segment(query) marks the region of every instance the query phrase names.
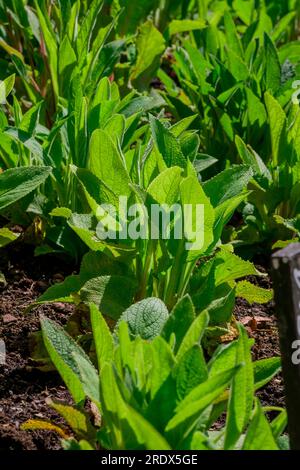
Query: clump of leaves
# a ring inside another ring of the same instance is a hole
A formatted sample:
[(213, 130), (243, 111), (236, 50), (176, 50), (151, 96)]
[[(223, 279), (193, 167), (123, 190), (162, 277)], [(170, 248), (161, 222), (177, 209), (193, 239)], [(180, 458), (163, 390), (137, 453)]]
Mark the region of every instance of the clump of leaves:
[[(172, 126), (154, 117), (150, 117), (151, 133), (139, 147), (124, 154), (113, 138), (104, 130), (97, 130), (92, 134), (88, 162), (89, 169), (72, 168), (82, 188), (91, 212), (84, 214), (73, 213), (67, 208), (57, 208), (51, 214), (66, 220), (68, 225), (94, 254), (94, 259), (103, 261), (84, 263), (79, 276), (69, 278), (62, 284), (47, 291), (37, 302), (64, 301), (76, 301), (78, 293), (81, 300), (88, 302), (97, 297), (97, 304), (105, 314), (117, 319), (121, 312), (113, 309), (117, 299), (121, 303), (123, 294), (130, 303), (151, 296), (162, 298), (170, 310), (187, 292), (191, 293), (197, 309), (210, 308), (215, 310), (215, 324), (230, 321), (236, 293), (249, 299), (247, 292), (252, 289), (251, 301), (270, 301), (270, 291), (263, 297), (261, 290), (248, 283), (236, 284), (238, 280), (249, 275), (259, 275), (254, 266), (236, 257), (229, 246), (222, 248), (220, 241), (225, 226), (248, 193), (245, 189), (252, 177), (252, 171), (248, 165), (235, 166), (203, 184), (199, 182), (198, 174), (204, 166), (211, 164), (205, 156), (198, 154), (199, 141), (196, 133), (188, 128), (192, 119), (186, 119)], [(147, 208), (148, 218), (142, 219), (141, 230), (148, 229), (148, 236), (135, 239), (130, 236), (130, 231), (123, 237), (123, 223), (127, 226), (135, 222), (135, 217), (123, 212), (119, 204), (119, 197), (127, 196), (129, 206)], [(152, 236), (153, 221), (152, 214), (153, 205), (159, 206), (168, 222), (165, 226), (158, 225), (156, 236)], [(180, 207), (183, 225), (180, 238), (176, 237), (173, 208), (175, 204)], [(97, 236), (99, 224), (109, 232), (114, 229), (114, 238)], [(115, 297), (113, 286), (120, 286), (120, 281), (128, 289), (116, 289), (120, 293)], [(199, 205), (204, 208), (203, 220), (197, 221)], [(191, 207), (191, 216), (184, 210), (185, 204)], [(199, 244), (199, 233), (204, 233)], [(104, 311), (101, 306), (104, 298), (105, 304)], [(215, 258), (206, 263), (207, 257)], [(202, 259), (201, 267), (196, 269)], [(111, 157), (107, 159), (108, 151)]]
[(251, 166), (254, 176), (248, 187), (251, 191), (243, 210), (243, 214), (246, 225), (234, 233), (234, 239), (242, 241), (243, 245), (265, 246), (270, 245), (277, 247), (282, 247), (288, 243), (298, 240), (300, 232), (299, 227), (300, 196), (299, 175), (300, 154), (299, 139), (300, 109), (298, 104), (293, 105), (290, 111), (286, 114), (277, 100), (267, 92), (265, 98), (269, 124), (270, 150), (268, 158), (263, 159), (251, 146), (245, 144), (240, 137), (236, 135), (236, 144), (241, 160)]
[[(63, 438), (63, 446), (67, 449), (97, 449), (128, 450), (132, 449), (163, 450), (173, 449), (198, 450), (220, 449), (273, 450), (279, 449), (287, 422), (286, 411), (276, 408), (278, 416), (270, 423), (266, 415), (271, 408), (264, 409), (255, 396), (255, 392), (269, 381), (280, 370), (280, 358), (275, 358), (252, 362), (251, 355), (252, 343), (243, 327), (239, 325), (239, 338), (230, 344), (221, 346), (207, 363), (201, 344), (210, 317), (206, 311), (195, 317), (195, 311), (182, 313), (183, 301), (169, 314), (159, 299), (146, 299), (126, 312), (112, 334), (96, 305), (90, 304), (90, 314), (97, 360), (96, 368), (80, 347), (55, 323), (45, 318), (41, 320), (45, 344), (51, 358), (70, 391), (75, 403), (74, 407), (55, 402), (50, 405), (62, 415), (77, 438), (68, 437), (68, 432), (59, 426), (39, 420), (31, 420), (22, 425), (23, 429), (46, 429), (58, 432)], [(86, 397), (91, 400), (98, 427), (93, 427), (83, 408)], [(213, 430), (213, 425), (225, 411), (226, 423), (219, 431)]]
[[(260, 2), (259, 6), (253, 1), (236, 1), (230, 7), (227, 2), (209, 2), (210, 6), (206, 9), (207, 21), (205, 28), (196, 33), (190, 33), (189, 37), (175, 44), (158, 75), (165, 88), (164, 96), (172, 113), (179, 118), (195, 113), (195, 109), (199, 114), (198, 124), (201, 131), (201, 143), (203, 152), (218, 158), (222, 169), (227, 160), (235, 164), (235, 136), (239, 135), (247, 144), (260, 149), (260, 154), (265, 155), (268, 151), (264, 137), (267, 125), (267, 115), (263, 102), (264, 93), (269, 92), (278, 99), (283, 107), (289, 103), (294, 92), (292, 84), (300, 77), (299, 45), (296, 41), (288, 42), (286, 38), (288, 32), (296, 29), (297, 3), (282, 11), (280, 20), (266, 8), (265, 2)], [(173, 80), (168, 72), (171, 66)]]

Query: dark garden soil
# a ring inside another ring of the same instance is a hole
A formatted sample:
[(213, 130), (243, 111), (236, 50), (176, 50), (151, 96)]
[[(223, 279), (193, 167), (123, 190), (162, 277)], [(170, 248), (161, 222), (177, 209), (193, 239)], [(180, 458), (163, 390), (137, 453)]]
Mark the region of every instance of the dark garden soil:
[[(60, 439), (56, 434), (45, 431), (22, 431), (19, 426), (28, 419), (54, 420), (56, 424), (63, 424), (61, 419), (45, 402), (49, 398), (70, 402), (70, 397), (56, 372), (43, 372), (38, 369), (35, 362), (30, 358), (29, 343), (28, 339), (32, 333), (39, 330), (39, 315), (43, 314), (64, 325), (74, 310), (71, 305), (59, 304), (40, 307), (29, 313), (24, 313), (27, 306), (52, 284), (60, 281), (73, 271), (73, 267), (66, 264), (65, 260), (60, 260), (50, 257), (34, 258), (31, 246), (16, 246), (0, 251), (0, 270), (5, 276), (6, 284), (0, 280), (0, 339), (5, 340), (7, 351), (6, 364), (0, 367), (0, 450), (55, 450), (60, 448)], [(237, 319), (244, 323), (249, 333), (256, 341), (253, 351), (254, 359), (260, 359), (280, 354), (273, 303), (266, 306), (251, 306), (242, 300), (238, 300), (235, 311)], [(263, 405), (284, 406), (284, 391), (281, 377), (277, 377), (258, 394)], [(259, 282), (264, 287), (268, 287), (270, 282), (268, 277)]]
[(58, 304), (40, 307), (29, 313), (24, 314), (24, 309), (39, 296), (52, 284), (61, 280), (72, 271), (72, 267), (67, 265), (65, 261), (60, 262), (50, 257), (34, 258), (31, 248), (24, 245), (13, 249), (2, 250), (0, 254), (0, 268), (6, 279), (7, 285), (0, 284), (0, 338), (4, 340), (6, 345), (6, 366), (0, 365), (0, 450), (47, 450), (60, 448), (60, 439), (55, 433), (44, 431), (29, 432), (20, 430), (20, 425), (28, 419), (48, 419), (60, 424), (61, 420), (55, 412), (50, 409), (45, 400), (50, 397), (64, 401), (70, 401), (70, 397), (56, 372), (42, 372), (37, 369), (35, 364), (30, 358), (28, 339), (31, 333), (39, 330), (39, 315), (43, 314), (60, 323), (64, 324), (72, 312), (73, 306)]

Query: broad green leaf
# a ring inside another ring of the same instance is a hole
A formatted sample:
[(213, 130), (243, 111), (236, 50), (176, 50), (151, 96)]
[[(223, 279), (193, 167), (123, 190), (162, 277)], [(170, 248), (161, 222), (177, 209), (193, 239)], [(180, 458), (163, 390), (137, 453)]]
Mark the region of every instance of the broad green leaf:
[(169, 25), (165, 35), (169, 38), (174, 35), (179, 33), (192, 31), (204, 29), (206, 26), (205, 22), (201, 20), (193, 20), (185, 19), (183, 20), (172, 20)]
[(104, 412), (107, 417), (107, 424), (113, 439), (113, 448), (118, 449), (125, 448), (128, 450), (144, 449), (151, 450), (168, 450), (171, 448), (163, 436), (143, 417), (131, 407), (125, 403), (121, 394), (114, 375), (113, 366), (106, 364), (101, 373), (101, 402)]
[(40, 102), (30, 108), (23, 116), (19, 126), (19, 129), (25, 132), (29, 135), (35, 136), (37, 130), (37, 126), (39, 123), (40, 113), (42, 105), (42, 102)]
[(245, 142), (237, 135), (235, 142), (240, 156), (244, 164), (249, 165), (253, 171), (254, 176), (262, 176), (271, 181), (271, 175), (269, 170), (261, 158), (250, 146), (246, 146)]
[(131, 192), (129, 185), (130, 179), (119, 152), (112, 139), (107, 132), (99, 129), (94, 132), (91, 137), (89, 153), (89, 167), (92, 172), (98, 178), (116, 194), (122, 196), (129, 196)]
[(128, 308), (121, 316), (119, 322), (124, 322), (128, 323), (130, 333), (134, 336), (140, 336), (144, 339), (149, 340), (153, 339), (161, 333), (162, 329), (168, 318), (169, 314), (165, 305), (159, 298), (148, 298), (137, 303)]
[(281, 368), (281, 357), (271, 357), (273, 358), (268, 358), (257, 361), (253, 363), (254, 371), (255, 391), (261, 388), (268, 383), (269, 383), (272, 378), (280, 372)]
[(114, 352), (114, 347), (113, 338), (108, 326), (101, 313), (98, 309), (95, 304), (90, 304), (90, 315), (93, 334), (95, 345), (98, 364), (98, 370), (100, 370), (106, 362), (112, 361)]
[(131, 0), (118, 0), (118, 2), (115, 2), (119, 8), (123, 10), (120, 15), (118, 23), (118, 31), (122, 37), (127, 34), (135, 34), (138, 26), (145, 20), (157, 2), (157, 0), (144, 0), (141, 2), (133, 4)]
[(20, 167), (7, 170), (0, 174), (0, 210), (14, 203), (33, 191), (45, 181), (51, 173), (52, 169), (51, 167)]
[(210, 245), (213, 241), (213, 229), (215, 218), (215, 213), (209, 199), (195, 176), (189, 176), (182, 181), (180, 185), (181, 202), (184, 212), (184, 227), (185, 237), (188, 242), (189, 256), (192, 257), (204, 252)]
[(193, 116), (189, 116), (172, 125), (170, 129), (174, 136), (178, 138), (179, 137), (186, 131), (188, 130), (188, 129), (195, 120), (197, 117), (197, 115), (191, 115)]
[(254, 386), (253, 367), (250, 346), (248, 336), (245, 328), (240, 325), (239, 328), (240, 336), (237, 343), (236, 358), (236, 365), (243, 364), (243, 367), (235, 374), (231, 387), (226, 423), (226, 428), (225, 441), (224, 445), (225, 449), (233, 449), (238, 440), (247, 426), (252, 410), (253, 404)]
[(233, 253), (223, 249), (217, 255), (217, 259), (224, 262), (218, 262), (215, 272), (215, 279), (216, 285), (220, 285), (226, 282), (230, 282), (238, 279), (244, 277), (252, 275), (260, 275), (259, 271), (256, 268), (253, 263), (244, 260)]
[(18, 239), (19, 235), (20, 234), (16, 234), (7, 228), (0, 228), (0, 248), (2, 248), (7, 245)]
[(226, 345), (221, 345), (217, 350), (210, 361), (208, 365), (209, 371), (209, 376), (212, 376), (218, 374), (227, 369), (230, 369), (234, 367), (236, 363), (237, 351), (237, 341), (234, 341)]
[[(84, 352), (70, 336), (61, 327), (45, 317), (41, 317), (41, 324), (44, 342), (50, 357), (69, 390), (76, 403), (78, 403), (85, 399), (86, 394), (89, 390), (85, 390), (82, 384), (81, 376), (81, 372), (73, 353), (76, 353), (78, 357), (82, 359), (82, 363), (86, 369), (91, 375), (94, 381), (98, 381), (98, 373)], [(89, 396), (90, 398), (99, 401), (99, 396)]]
[(151, 116), (150, 121), (151, 128), (154, 141), (159, 152), (162, 156), (168, 168), (175, 166), (185, 169), (187, 165), (187, 161), (183, 153), (179, 142), (170, 130), (165, 127), (160, 121), (160, 120)]
[(55, 35), (52, 26), (50, 19), (47, 15), (44, 14), (37, 0), (34, 0), (34, 2), (40, 25), (41, 29), (43, 35), (47, 50), (51, 75), (52, 83), (56, 99), (58, 99), (59, 94), (58, 71), (58, 48)]
[(276, 24), (273, 31), (271, 35), (272, 41), (276, 42), (281, 39), (282, 36), (286, 33), (287, 29), (292, 21), (294, 20), (296, 16), (296, 12), (295, 11), (291, 11), (280, 19)]
[(247, 186), (252, 177), (252, 171), (249, 166), (245, 165), (238, 165), (240, 166), (235, 166), (220, 173), (216, 176), (204, 183), (203, 187), (206, 194), (209, 198), (214, 208), (221, 204), (225, 201), (234, 197), (240, 194)]
[(150, 376), (151, 382), (151, 394), (152, 400), (156, 394), (168, 377), (174, 368), (176, 363), (175, 357), (171, 348), (162, 338), (161, 336), (156, 336), (151, 343), (151, 352), (152, 352)]
[(201, 346), (195, 345), (185, 353), (181, 358), (178, 365), (174, 371), (174, 376), (176, 379), (176, 388), (177, 394), (179, 401), (183, 400), (190, 392), (200, 384), (208, 379), (208, 372), (206, 363)]
[(265, 95), (265, 101), (269, 119), (272, 149), (272, 157), (274, 166), (277, 166), (280, 160), (280, 149), (282, 141), (286, 126), (286, 117), (285, 113), (280, 105), (276, 99), (267, 92)]
[(146, 90), (149, 84), (159, 67), (161, 56), (165, 49), (165, 41), (162, 35), (155, 27), (153, 23), (149, 20), (140, 27), (136, 43), (137, 53), (137, 61), (131, 73), (130, 79), (133, 85), (140, 90)]
[(236, 290), (236, 296), (245, 299), (250, 304), (256, 303), (261, 304), (265, 304), (269, 302), (273, 299), (273, 289), (267, 289), (261, 288), (245, 280), (237, 283)]
[(118, 144), (122, 145), (125, 131), (126, 124), (126, 120), (123, 114), (115, 114), (108, 120), (106, 124), (104, 129), (113, 139), (118, 146)]
[(134, 294), (136, 290), (136, 283), (133, 279), (123, 276), (108, 275), (106, 276), (100, 276), (89, 280), (81, 287), (79, 294), (81, 299), (85, 302), (90, 303), (94, 303), (102, 313), (116, 320), (118, 320), (122, 313), (132, 302)]
[(79, 410), (72, 406), (59, 402), (60, 401), (47, 400), (47, 404), (63, 417), (68, 424), (76, 435), (77, 438), (82, 439), (95, 439), (96, 430), (95, 429), (90, 422), (89, 417), (83, 410)]
[(264, 41), (265, 41), (264, 45), (265, 61), (265, 78), (266, 90), (275, 93), (278, 91), (281, 86), (281, 67), (275, 45), (273, 43), (269, 36), (265, 33)]
[(169, 342), (173, 334), (175, 337), (175, 343), (174, 352), (176, 353), (181, 345), (182, 341), (192, 324), (195, 319), (195, 310), (191, 298), (187, 295), (180, 300), (179, 300), (171, 312), (162, 330), (161, 335), (165, 340)]
[(242, 46), (236, 27), (235, 23), (231, 15), (227, 10), (224, 15), (224, 22), (226, 39), (226, 43), (229, 49), (230, 49), (235, 52), (237, 56), (242, 57), (243, 53)]
[(151, 183), (147, 190), (147, 194), (149, 194), (156, 203), (163, 204), (172, 205), (176, 203), (179, 197), (179, 186), (182, 179), (182, 169), (178, 167), (174, 167), (172, 166), (158, 175)]
[(3, 80), (0, 80), (0, 105), (6, 103), (6, 99), (13, 89), (15, 82), (15, 75), (12, 75)]
[(166, 426), (166, 432), (172, 434), (177, 441), (182, 440), (185, 436), (181, 434), (181, 433), (191, 429), (197, 422), (202, 412), (222, 394), (229, 384), (239, 369), (239, 367), (235, 367), (235, 368), (227, 370), (210, 378), (206, 381), (195, 388), (181, 401), (176, 410), (176, 413)]
[(276, 440), (280, 438), (282, 433), (286, 430), (288, 423), (288, 417), (287, 412), (286, 410), (282, 410), (274, 420), (272, 421), (271, 426), (273, 436)]
[(255, 412), (250, 424), (249, 428), (248, 428), (243, 446), (243, 450), (278, 450), (278, 446), (276, 443), (272, 433), (272, 430), (264, 414), (260, 404), (258, 400), (256, 402)]
[(205, 311), (199, 315), (193, 322), (187, 331), (180, 345), (176, 357), (179, 361), (187, 351), (191, 349), (195, 345), (200, 345), (202, 338), (207, 327), (209, 323), (209, 314)]
[[(260, 99), (254, 94), (251, 88), (247, 87), (246, 86), (246, 91), (248, 111), (248, 116), (250, 125), (253, 126), (257, 125), (261, 127), (266, 123), (267, 117), (266, 111), (264, 105)], [(246, 163), (248, 162), (243, 162)]]
[(69, 38), (68, 35), (65, 35), (60, 45), (59, 50), (58, 65), (58, 69), (60, 80), (59, 85), (62, 92), (63, 96), (67, 97), (67, 92), (70, 85), (70, 81), (72, 74), (74, 68), (77, 63), (77, 59), (76, 55)]
[(71, 275), (66, 278), (63, 282), (59, 283), (52, 286), (31, 305), (33, 306), (45, 303), (60, 302), (73, 303), (75, 300), (74, 296), (80, 289), (82, 285), (82, 282), (79, 275)]

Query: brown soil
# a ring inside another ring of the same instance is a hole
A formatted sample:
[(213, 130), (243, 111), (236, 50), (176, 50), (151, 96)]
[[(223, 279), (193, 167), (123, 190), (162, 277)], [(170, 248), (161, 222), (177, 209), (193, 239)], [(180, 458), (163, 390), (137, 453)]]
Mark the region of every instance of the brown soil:
[[(60, 448), (60, 438), (56, 434), (44, 431), (27, 432), (20, 429), (20, 425), (28, 419), (44, 419), (55, 420), (56, 425), (64, 422), (45, 402), (48, 397), (70, 402), (70, 396), (56, 372), (42, 372), (37, 369), (35, 363), (31, 360), (28, 345), (28, 335), (39, 330), (39, 317), (41, 313), (64, 325), (73, 311), (72, 305), (58, 304), (39, 307), (30, 313), (24, 313), (25, 308), (53, 283), (63, 279), (73, 271), (73, 266), (68, 265), (65, 261), (50, 257), (34, 258), (31, 247), (23, 245), (16, 245), (0, 251), (0, 269), (6, 278), (7, 286), (0, 285), (0, 338), (5, 341), (7, 352), (6, 365), (0, 367), (0, 450), (55, 450)], [(239, 298), (235, 310), (235, 314), (238, 320), (244, 323), (249, 333), (255, 340), (253, 351), (254, 360), (279, 355), (279, 347), (273, 303), (264, 306), (256, 305), (251, 306)], [(284, 406), (284, 396), (282, 378), (278, 376), (258, 394), (263, 405)], [(268, 277), (260, 281), (262, 287), (269, 287), (270, 282)]]
[(13, 248), (2, 250), (0, 256), (0, 268), (6, 279), (7, 283), (6, 287), (0, 285), (0, 338), (4, 340), (6, 345), (6, 365), (0, 365), (0, 450), (52, 450), (60, 448), (60, 438), (53, 433), (41, 431), (29, 432), (20, 430), (20, 425), (28, 419), (55, 419), (55, 423), (61, 423), (61, 418), (45, 404), (46, 397), (50, 397), (65, 401), (70, 401), (70, 396), (55, 372), (45, 373), (36, 369), (29, 357), (28, 340), (28, 334), (39, 330), (39, 315), (42, 313), (63, 325), (72, 312), (73, 307), (68, 305), (56, 305), (39, 307), (30, 313), (24, 314), (25, 308), (30, 304), (47, 288), (57, 279), (70, 273), (73, 269), (65, 263), (49, 257), (39, 258), (34, 258), (31, 247), (17, 245)]

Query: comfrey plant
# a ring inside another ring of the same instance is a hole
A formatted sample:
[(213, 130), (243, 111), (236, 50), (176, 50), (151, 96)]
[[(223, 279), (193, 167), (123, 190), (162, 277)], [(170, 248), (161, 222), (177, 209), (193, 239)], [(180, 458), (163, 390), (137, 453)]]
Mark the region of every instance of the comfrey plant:
[[(245, 281), (239, 283), (235, 282), (248, 275), (260, 275), (251, 263), (245, 262), (235, 256), (230, 245), (222, 247), (220, 241), (223, 229), (235, 210), (248, 194), (244, 189), (252, 177), (252, 171), (247, 165), (235, 166), (201, 185), (196, 171), (212, 163), (198, 153), (199, 140), (196, 133), (188, 129), (193, 119), (188, 118), (173, 126), (154, 117), (150, 117), (151, 134), (146, 136), (144, 143), (134, 150), (123, 153), (120, 146), (124, 133), (123, 127), (115, 128), (116, 133), (111, 136), (104, 130), (95, 130), (91, 138), (88, 165), (89, 170), (72, 167), (82, 188), (91, 212), (86, 214), (74, 214), (67, 208), (56, 208), (51, 214), (66, 220), (68, 225), (88, 247), (92, 251), (84, 258), (79, 275), (67, 278), (64, 283), (50, 288), (37, 302), (65, 301), (77, 303), (80, 299), (88, 302), (94, 299), (103, 313), (117, 320), (124, 309), (133, 302), (151, 296), (156, 296), (163, 300), (170, 310), (187, 293), (191, 294), (197, 309), (210, 308), (215, 311), (215, 323), (230, 321), (236, 293), (252, 301), (270, 301), (271, 292), (259, 288)], [(125, 201), (128, 206), (125, 211), (120, 201)]]
[[(110, 83), (109, 78), (103, 78), (95, 88), (92, 96), (85, 95), (77, 71), (70, 79), (70, 95), (68, 101), (64, 101), (51, 130), (41, 125), (41, 103), (24, 113), (15, 97), (11, 106), (9, 96), (14, 86), (16, 77), (12, 76), (2, 82), (0, 90), (5, 99), (0, 111), (0, 165), (3, 170), (21, 167), (51, 167), (52, 172), (46, 186), (40, 188), (39, 192), (13, 205), (3, 213), (13, 223), (29, 225), (36, 216), (43, 220), (46, 240), (41, 252), (62, 251), (68, 252), (72, 256), (79, 256), (82, 251), (74, 239), (74, 235), (64, 222), (49, 217), (49, 212), (57, 206), (63, 206), (74, 212), (89, 210), (89, 206), (80, 191), (80, 186), (72, 168), (72, 164), (82, 169), (87, 169), (91, 136), (96, 129), (103, 129), (111, 135), (120, 131), (123, 137), (119, 144), (124, 155), (130, 151), (132, 145), (139, 141), (145, 130), (145, 122), (142, 117), (146, 112), (162, 105), (162, 101), (157, 95), (145, 96), (139, 95), (133, 91), (122, 99), (116, 83)], [(15, 124), (11, 126), (4, 111), (8, 111), (9, 118)]]
[(300, 230), (300, 221), (299, 217), (300, 209), (299, 173), (300, 155), (299, 137), (300, 113), (299, 103), (294, 103), (286, 113), (281, 106), (279, 102), (268, 93), (265, 93), (265, 100), (269, 124), (269, 132), (270, 140), (268, 157), (263, 159), (251, 146), (245, 144), (240, 137), (236, 135), (236, 143), (240, 158), (245, 163), (251, 165), (254, 177), (247, 188), (251, 190), (243, 210), (243, 214), (246, 225), (234, 233), (234, 238), (241, 241), (245, 245), (256, 245), (256, 249), (266, 244), (281, 247), (299, 238)]
[[(126, 449), (169, 450), (210, 450), (214, 449), (275, 450), (288, 445), (287, 439), (281, 437), (287, 425), (286, 411), (278, 408), (263, 408), (254, 393), (267, 383), (280, 369), (280, 358), (275, 358), (252, 362), (251, 349), (253, 342), (249, 340), (244, 328), (239, 325), (239, 338), (230, 344), (219, 347), (211, 359), (207, 362), (201, 345), (202, 339), (209, 322), (209, 314), (205, 311), (196, 317), (191, 300), (187, 297), (178, 303), (169, 316), (167, 309), (159, 299), (146, 299), (128, 309), (122, 316), (113, 334), (95, 305), (90, 305), (90, 318), (93, 330), (96, 367), (80, 347), (56, 324), (45, 318), (41, 320), (45, 345), (53, 362), (70, 391), (75, 403), (74, 407), (53, 401), (49, 403), (67, 422), (75, 437), (62, 427), (42, 420), (31, 420), (23, 424), (22, 429), (43, 429), (52, 430), (60, 434), (65, 449), (88, 450), (99, 449), (122, 450)], [(91, 401), (95, 425), (94, 427), (84, 407), (86, 397)], [(265, 414), (270, 411), (278, 412), (277, 417), (270, 423)], [(225, 411), (226, 415), (226, 424), (214, 426)]]
[[(267, 128), (267, 115), (263, 102), (264, 93), (269, 92), (285, 106), (289, 101), (293, 93), (292, 84), (300, 78), (299, 61), (299, 42), (286, 42), (286, 36), (293, 33), (297, 24), (296, 20), (299, 9), (297, 1), (287, 7), (282, 5), (277, 12), (277, 5), (270, 6), (270, 2), (238, 1), (229, 6), (227, 2), (205, 2), (210, 5), (206, 10), (207, 22), (204, 28), (174, 45), (170, 52), (171, 59), (166, 58), (163, 66), (158, 75), (164, 86), (164, 96), (173, 115), (179, 118), (197, 112), (199, 113), (198, 125), (201, 130), (201, 150), (220, 159), (220, 168), (224, 167), (226, 160), (235, 163), (235, 135), (239, 135), (245, 142), (255, 148), (259, 148), (262, 155), (267, 152), (264, 138)], [(174, 74), (167, 74), (171, 66)]]

